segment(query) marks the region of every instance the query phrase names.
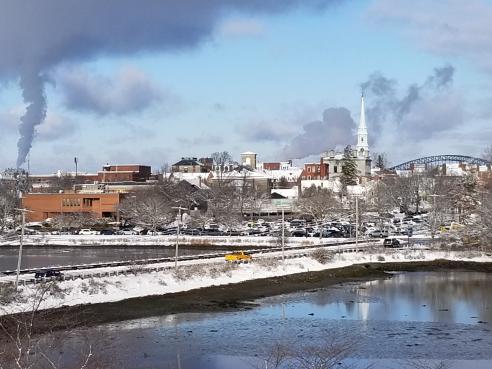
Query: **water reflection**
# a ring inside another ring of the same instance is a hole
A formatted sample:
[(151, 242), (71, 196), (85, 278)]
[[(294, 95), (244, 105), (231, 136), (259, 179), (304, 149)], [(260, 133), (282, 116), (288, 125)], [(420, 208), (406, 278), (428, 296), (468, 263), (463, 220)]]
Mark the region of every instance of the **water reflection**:
[(394, 275), (392, 279), (375, 281), (359, 284), (345, 284), (327, 289), (261, 299), (259, 307), (252, 310), (210, 314), (178, 314), (106, 325), (97, 328), (98, 332), (111, 338), (112, 345), (105, 348), (106, 355), (117, 356), (130, 368), (166, 367), (188, 369), (211, 369), (249, 368), (262, 363), (262, 358), (272, 345), (280, 343), (289, 347), (296, 347), (323, 342), (328, 338), (347, 337), (357, 344), (350, 360), (357, 363), (379, 362), (375, 367), (400, 368), (407, 359), (452, 360), (455, 368), (481, 368), (492, 367), (492, 335), (486, 322), (490, 318), (492, 301), (489, 291), (492, 286), (492, 276), (480, 273), (451, 272), (447, 273), (410, 273)]

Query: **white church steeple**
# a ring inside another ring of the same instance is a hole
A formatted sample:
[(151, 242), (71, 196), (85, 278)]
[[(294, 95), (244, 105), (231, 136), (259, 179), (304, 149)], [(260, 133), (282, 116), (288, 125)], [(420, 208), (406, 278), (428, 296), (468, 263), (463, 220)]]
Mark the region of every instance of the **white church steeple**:
[(360, 119), (359, 126), (357, 132), (357, 146), (356, 144), (357, 156), (359, 158), (369, 158), (368, 134), (367, 129), (365, 118), (365, 113), (364, 96), (362, 93), (361, 100), (361, 106)]

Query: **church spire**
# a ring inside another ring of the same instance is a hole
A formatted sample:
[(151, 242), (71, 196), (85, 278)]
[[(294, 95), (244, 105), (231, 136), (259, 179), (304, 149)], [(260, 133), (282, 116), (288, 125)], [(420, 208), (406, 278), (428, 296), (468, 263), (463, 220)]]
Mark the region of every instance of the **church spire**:
[(364, 96), (362, 92), (361, 99), (361, 105), (360, 120), (357, 132), (357, 143), (356, 147), (357, 151), (357, 157), (362, 158), (368, 158), (369, 156), (368, 135), (365, 116), (365, 111)]
[(364, 94), (362, 92), (361, 97), (361, 108), (360, 117), (359, 130), (362, 128), (367, 129), (366, 125), (365, 114), (365, 113)]

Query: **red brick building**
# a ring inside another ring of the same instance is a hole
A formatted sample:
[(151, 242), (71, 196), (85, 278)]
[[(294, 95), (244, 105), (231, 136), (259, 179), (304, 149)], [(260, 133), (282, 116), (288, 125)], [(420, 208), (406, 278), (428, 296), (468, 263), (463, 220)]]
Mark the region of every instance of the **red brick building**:
[(279, 162), (272, 162), (270, 163), (263, 163), (263, 169), (266, 170), (280, 170), (281, 163)]
[(98, 172), (98, 181), (103, 183), (110, 182), (144, 182), (148, 180), (151, 176), (151, 166), (128, 164), (124, 164), (108, 165), (110, 164), (103, 166), (103, 170)]
[(301, 180), (324, 180), (329, 179), (329, 164), (325, 163), (321, 157), (320, 163), (306, 163), (300, 177)]
[(92, 213), (99, 218), (118, 218), (118, 208), (122, 195), (118, 193), (28, 193), (22, 195), (22, 207), (31, 211), (26, 213), (27, 221), (40, 221), (66, 213)]

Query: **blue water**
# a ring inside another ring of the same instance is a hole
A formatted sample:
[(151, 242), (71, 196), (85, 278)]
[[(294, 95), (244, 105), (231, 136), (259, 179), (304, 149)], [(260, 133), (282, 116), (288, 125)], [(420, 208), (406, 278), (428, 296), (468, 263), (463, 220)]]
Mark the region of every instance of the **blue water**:
[(482, 273), (458, 272), (434, 273), (412, 273), (396, 274), (390, 279), (357, 284), (344, 284), (319, 290), (267, 298), (257, 301), (261, 305), (251, 310), (209, 314), (179, 314), (107, 325), (97, 329), (111, 345), (103, 348), (107, 354), (119, 357), (128, 368), (186, 368), (215, 369), (264, 367), (264, 361), (279, 345), (297, 353), (308, 352), (311, 348), (338, 345), (349, 349), (341, 361), (361, 367), (371, 362), (375, 368), (403, 368), (415, 360), (423, 360), (426, 365), (446, 360), (451, 368), (492, 368), (492, 337), (489, 321), (492, 322), (492, 276)]

